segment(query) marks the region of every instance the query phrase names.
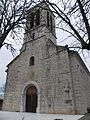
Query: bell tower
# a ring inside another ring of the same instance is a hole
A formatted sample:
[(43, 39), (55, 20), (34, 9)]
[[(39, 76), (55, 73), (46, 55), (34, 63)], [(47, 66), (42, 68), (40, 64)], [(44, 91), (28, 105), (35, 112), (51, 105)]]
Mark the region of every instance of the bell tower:
[(55, 17), (54, 15), (47, 4), (43, 1), (44, 2), (42, 2), (31, 8), (28, 12), (27, 18), (26, 21), (26, 33), (24, 39), (24, 43), (27, 42), (37, 39), (42, 36), (46, 36), (49, 40), (50, 38), (54, 44), (56, 44), (56, 40), (55, 25)]

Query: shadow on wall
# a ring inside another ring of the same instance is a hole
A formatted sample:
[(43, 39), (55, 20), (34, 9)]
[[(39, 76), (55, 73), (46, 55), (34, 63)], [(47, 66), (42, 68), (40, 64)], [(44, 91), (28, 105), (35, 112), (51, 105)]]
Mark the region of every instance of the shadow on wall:
[(0, 95), (0, 112), (2, 110), (3, 100), (3, 96)]

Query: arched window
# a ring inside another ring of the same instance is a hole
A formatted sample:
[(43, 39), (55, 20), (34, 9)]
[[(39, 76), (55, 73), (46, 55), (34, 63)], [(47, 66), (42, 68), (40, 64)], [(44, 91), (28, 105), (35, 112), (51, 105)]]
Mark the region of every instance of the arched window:
[(51, 32), (53, 30), (52, 21), (52, 16), (50, 14), (50, 26)]
[(30, 59), (30, 65), (29, 63), (30, 66), (34, 65), (34, 57), (33, 55)]
[(32, 11), (30, 18), (30, 28), (31, 30), (34, 26), (34, 13)]
[(30, 18), (30, 29), (31, 29), (39, 25), (40, 23), (40, 9), (35, 10), (37, 11), (31, 13)]
[(51, 31), (53, 30), (53, 19), (51, 14), (47, 11), (47, 28), (48, 26)]
[(37, 27), (40, 23), (40, 10), (39, 8), (36, 12), (36, 15), (35, 24)]
[(47, 10), (47, 26), (49, 27), (50, 26), (49, 23), (49, 12)]

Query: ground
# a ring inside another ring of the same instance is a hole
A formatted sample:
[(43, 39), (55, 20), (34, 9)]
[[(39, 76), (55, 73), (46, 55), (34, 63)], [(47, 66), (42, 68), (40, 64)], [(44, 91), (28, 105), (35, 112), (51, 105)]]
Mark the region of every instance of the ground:
[(45, 114), (31, 113), (26, 113), (22, 112), (24, 113), (18, 112), (10, 112), (0, 111), (0, 120), (77, 120), (82, 117), (84, 116), (82, 115), (68, 115), (54, 114)]

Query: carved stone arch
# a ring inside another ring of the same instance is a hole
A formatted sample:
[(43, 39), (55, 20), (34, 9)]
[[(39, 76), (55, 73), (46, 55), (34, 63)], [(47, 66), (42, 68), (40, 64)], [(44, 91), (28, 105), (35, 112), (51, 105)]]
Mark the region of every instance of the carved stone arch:
[(37, 104), (36, 113), (39, 113), (40, 111), (40, 88), (36, 82), (34, 81), (30, 81), (26, 83), (23, 88), (21, 92), (21, 100), (20, 111), (22, 112), (26, 112), (26, 93), (28, 89), (32, 86), (34, 86), (36, 88), (37, 92), (38, 99), (37, 100)]

